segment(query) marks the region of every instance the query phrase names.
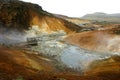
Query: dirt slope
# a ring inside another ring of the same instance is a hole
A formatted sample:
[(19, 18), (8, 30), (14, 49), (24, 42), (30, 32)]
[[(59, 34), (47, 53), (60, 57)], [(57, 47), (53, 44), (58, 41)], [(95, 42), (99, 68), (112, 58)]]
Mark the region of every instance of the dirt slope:
[(84, 19), (73, 17), (63, 16), (65, 15), (54, 14), (55, 16), (66, 20), (80, 26), (82, 24), (88, 24), (92, 23), (92, 21), (85, 19)]
[(99, 51), (104, 52), (109, 52), (111, 51), (116, 52), (120, 52), (119, 45), (120, 47), (119, 42), (120, 44), (120, 35), (119, 37), (120, 32), (120, 28), (118, 26), (117, 28), (113, 28), (102, 30), (90, 31), (79, 33), (77, 33), (70, 35), (65, 39), (66, 41), (76, 45), (82, 48), (83, 48), (91, 50)]
[(101, 22), (101, 21), (104, 22), (111, 22), (112, 24), (112, 22), (116, 23), (120, 23), (120, 14), (118, 13), (114, 14), (110, 14), (99, 12), (94, 12), (96, 13), (88, 14), (87, 14), (80, 18), (82, 18), (82, 19), (95, 20)]
[[(119, 80), (120, 78), (119, 74), (120, 74), (119, 70), (120, 68), (119, 57), (113, 57), (106, 60), (94, 62), (91, 70), (85, 73), (85, 75), (81, 76), (81, 74), (66, 72), (57, 72), (57, 71), (51, 62), (47, 60), (43, 57), (37, 56), (33, 54), (27, 53), (24, 51), (13, 49), (8, 48), (4, 47), (0, 47), (0, 79), (3, 80), (23, 79), (24, 80), (57, 80), (61, 79), (70, 80), (104, 80), (102, 79), (109, 80)], [(94, 64), (98, 63), (97, 64), (97, 65)]]
[(68, 33), (71, 32), (75, 32), (73, 31), (77, 32), (81, 30), (83, 28), (81, 28), (74, 24), (66, 21), (62, 19), (55, 17), (54, 15), (43, 10), (42, 7), (36, 4), (35, 4), (24, 2), (17, 0), (18, 1), (12, 0), (10, 0), (6, 1), (4, 0), (0, 2), (0, 25), (1, 25), (10, 29), (12, 28), (13, 29), (22, 30), (22, 31), (26, 30), (35, 25), (36, 26), (40, 26), (38, 27), (42, 30), (44, 29), (47, 33), (47, 31), (51, 32), (49, 31), (55, 31), (62, 30)]
[(29, 54), (20, 50), (11, 49), (4, 47), (0, 47), (0, 79), (4, 78), (2, 79), (5, 80), (11, 80), (17, 78), (21, 76), (25, 78), (29, 78), (31, 76), (37, 75), (39, 71), (47, 71), (48, 73), (52, 71), (55, 71), (56, 70), (55, 67), (53, 67), (52, 63), (50, 61), (46, 61), (45, 58), (40, 57), (33, 54)]
[(97, 76), (95, 77), (101, 78), (107, 80), (119, 80), (120, 78), (120, 74), (119, 76), (120, 72), (120, 56), (115, 56), (111, 57), (107, 59), (99, 61), (92, 62), (94, 63), (91, 65), (93, 68), (93, 69), (87, 72), (86, 71), (86, 75), (93, 76)]

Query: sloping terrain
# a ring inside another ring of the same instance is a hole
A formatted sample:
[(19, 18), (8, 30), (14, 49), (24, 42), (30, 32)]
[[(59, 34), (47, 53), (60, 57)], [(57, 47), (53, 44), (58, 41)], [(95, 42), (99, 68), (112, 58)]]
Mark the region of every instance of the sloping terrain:
[(68, 33), (69, 32), (75, 31), (76, 32), (81, 30), (81, 28), (76, 25), (59, 18), (58, 18), (51, 14), (43, 10), (42, 9), (39, 5), (30, 3), (26, 3), (18, 0), (19, 1), (9, 0), (7, 1), (3, 0), (2, 2), (1, 0), (0, 7), (1, 7), (0, 10), (0, 22), (4, 27), (20, 30), (26, 30), (35, 25), (35, 26), (39, 26), (40, 29), (45, 29), (46, 33), (48, 31), (55, 31), (62, 30)]
[[(55, 17), (54, 15), (43, 10), (40, 5), (24, 2), (17, 0), (2, 0), (0, 3), (0, 44), (8, 44), (21, 42), (25, 41), (27, 37), (35, 37), (37, 33), (37, 32), (42, 33), (50, 34), (50, 33), (62, 31), (66, 33), (67, 34), (75, 32), (77, 32), (81, 31), (82, 28), (81, 27), (74, 24), (63, 19)], [(28, 32), (33, 29), (34, 27), (34, 31), (27, 33)]]
[(87, 14), (84, 16), (80, 18), (84, 19), (93, 20), (99, 21), (102, 22), (100, 21), (107, 22), (111, 22), (120, 23), (120, 14), (119, 13), (117, 14), (108, 14), (100, 12), (97, 12), (92, 14)]
[(64, 15), (54, 14), (55, 16), (66, 20), (75, 24), (81, 26), (81, 24), (88, 24), (92, 23), (92, 21), (85, 19), (78, 18), (65, 16)]
[[(91, 50), (95, 51), (108, 52), (114, 52), (115, 56), (118, 52), (120, 52), (119, 46), (120, 38), (119, 39), (120, 29), (118, 25), (115, 29), (114, 27), (109, 28), (107, 27), (102, 30), (90, 31), (78, 33), (74, 33), (80, 31), (84, 28), (80, 28), (82, 27), (75, 25), (77, 24), (86, 22), (86, 20), (82, 22), (80, 21), (82, 20), (67, 18), (69, 20), (64, 20), (63, 18), (56, 16), (43, 10), (42, 9), (39, 5), (30, 3), (26, 3), (18, 0), (0, 0), (0, 55), (0, 80), (119, 80), (120, 68), (119, 57), (117, 56), (110, 57), (113, 55), (107, 56), (97, 52), (93, 53)], [(25, 42), (28, 37), (40, 37), (42, 38), (37, 46), (26, 45), (27, 43)], [(82, 69), (85, 69), (89, 67), (90, 64), (90, 67), (88, 71), (87, 70), (83, 72), (82, 73)], [(82, 67), (73, 69), (75, 65), (82, 66)], [(66, 61), (66, 63), (70, 64), (70, 66), (66, 64), (62, 63), (62, 61)], [(66, 43), (62, 40), (65, 36)], [(66, 33), (69, 36), (67, 37), (66, 38)], [(69, 67), (73, 65), (73, 68)], [(13, 43), (19, 43), (17, 44), (13, 44)], [(24, 42), (22, 43), (18, 42)], [(73, 44), (75, 45), (70, 45)], [(76, 45), (78, 46), (73, 46)]]
[(60, 70), (57, 70), (53, 63), (48, 59), (44, 57), (40, 56), (37, 55), (33, 53), (29, 53), (25, 51), (11, 48), (4, 47), (0, 47), (0, 79), (3, 80), (19, 80), (17, 79), (24, 80), (60, 80), (58, 79), (69, 80), (101, 80), (105, 79), (106, 80), (119, 80), (120, 76), (118, 75), (120, 74), (119, 69), (120, 69), (119, 62), (119, 57), (115, 56), (105, 60), (99, 61), (95, 61), (92, 66), (91, 64), (92, 69), (81, 76), (81, 74), (73, 73), (71, 73), (68, 71), (69, 69), (63, 72), (57, 72)]
[(120, 28), (118, 26), (117, 28), (113, 28), (102, 30), (91, 31), (79, 33), (76, 33), (68, 36), (65, 40), (82, 48), (88, 49), (89, 50), (93, 50), (103, 52), (112, 52), (110, 51), (115, 52), (120, 52), (119, 45), (120, 47), (119, 43), (120, 43), (119, 39), (120, 41), (119, 32)]
[(66, 21), (62, 19), (58, 19), (55, 17), (46, 16), (42, 17), (42, 20), (41, 17), (35, 16), (34, 16), (32, 21), (31, 22), (32, 25), (36, 25), (39, 26), (39, 27), (42, 32), (46, 32), (51, 33), (54, 31), (57, 31), (62, 30), (67, 33), (78, 32), (82, 29), (82, 28), (72, 23)]
[(12, 49), (4, 47), (0, 47), (0, 79), (5, 80), (10, 80), (15, 79), (20, 77), (27, 78), (37, 75), (39, 71), (44, 71), (51, 72), (56, 70), (54, 66), (53, 68), (53, 63), (52, 65), (51, 60), (48, 59), (48, 62), (46, 58), (42, 57), (32, 54), (32, 51), (31, 54), (27, 54), (29, 53), (23, 51), (23, 50)]
[(107, 59), (99, 61), (95, 61), (91, 66), (93, 67), (93, 69), (87, 72), (86, 71), (86, 75), (92, 76), (96, 76), (100, 78), (102, 78), (106, 80), (115, 80), (113, 79), (118, 80), (120, 79), (120, 74), (119, 76), (120, 72), (120, 56), (114, 56), (112, 57), (111, 57)]

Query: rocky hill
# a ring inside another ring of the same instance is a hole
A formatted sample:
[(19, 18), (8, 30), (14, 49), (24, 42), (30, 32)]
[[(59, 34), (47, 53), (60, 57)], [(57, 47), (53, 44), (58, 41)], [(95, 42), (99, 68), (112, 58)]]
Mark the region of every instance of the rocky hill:
[[(54, 14), (49, 13), (43, 10), (41, 6), (35, 4), (24, 2), (17, 0), (0, 0), (0, 80), (119, 80), (120, 78), (119, 73), (120, 75), (120, 57), (118, 56), (120, 51), (119, 47), (120, 39), (119, 37), (120, 33), (120, 26), (117, 24), (113, 26), (114, 25), (108, 25), (105, 27), (101, 26), (97, 28), (99, 29), (86, 31), (83, 27), (76, 25), (77, 24), (82, 21), (77, 18), (70, 18), (65, 16), (61, 17), (62, 16), (57, 16)], [(80, 32), (81, 33), (76, 33), (76, 32)], [(65, 37), (65, 41), (63, 40)], [(28, 40), (27, 42), (25, 41)]]
[(108, 14), (100, 12), (96, 12), (96, 13), (91, 14), (87, 14), (81, 18), (83, 19), (94, 20), (99, 21), (103, 21), (106, 22), (104, 21), (109, 22), (114, 22), (119, 23), (120, 21), (120, 14), (119, 13), (115, 14)]
[[(42, 9), (42, 7), (36, 4), (35, 4), (24, 2), (17, 0), (4, 0), (0, 1), (0, 41), (3, 43), (10, 43), (18, 41), (21, 41), (26, 39), (26, 37), (31, 37), (33, 33), (35, 36), (37, 32), (41, 33), (45, 33), (49, 34), (54, 32), (61, 31), (65, 32), (66, 34), (74, 32), (78, 32), (82, 29), (81, 27), (74, 24), (63, 19), (57, 17), (52, 14), (47, 12)], [(29, 32), (29, 30), (33, 30), (31, 29), (35, 29), (31, 32)]]
[(119, 46), (120, 40), (119, 42), (120, 38), (120, 34), (119, 36), (120, 32), (120, 27), (118, 26), (119, 27), (115, 27), (109, 28), (111, 27), (104, 29), (103, 27), (103, 30), (88, 31), (86, 32), (80, 33), (76, 33), (68, 36), (65, 40), (67, 40), (67, 41), (80, 47), (83, 48), (90, 50), (92, 50), (102, 52), (116, 52), (116, 53), (120, 52), (119, 48), (120, 44)]
[[(43, 10), (42, 11), (42, 7), (36, 4), (28, 3), (23, 2), (18, 0), (17, 1), (15, 0), (11, 0), (5, 1), (7, 0), (2, 0), (0, 4), (0, 20), (1, 24), (2, 24), (7, 27), (9, 28), (24, 29), (29, 29), (29, 27), (33, 27), (31, 26), (36, 25), (40, 27), (41, 29), (43, 26), (41, 25), (47, 25), (45, 26), (43, 27), (46, 28), (46, 29), (49, 28), (49, 30), (53, 31), (60, 30), (64, 30), (68, 32), (73, 31), (79, 31), (81, 28), (76, 25), (73, 24), (69, 22), (67, 22), (64, 20), (57, 18), (53, 15)], [(53, 24), (54, 23), (56, 24)]]
[(88, 24), (92, 23), (92, 21), (85, 19), (83, 19), (75, 17), (70, 17), (62, 15), (56, 14), (54, 14), (55, 16), (66, 20), (80, 26), (82, 26), (82, 24)]

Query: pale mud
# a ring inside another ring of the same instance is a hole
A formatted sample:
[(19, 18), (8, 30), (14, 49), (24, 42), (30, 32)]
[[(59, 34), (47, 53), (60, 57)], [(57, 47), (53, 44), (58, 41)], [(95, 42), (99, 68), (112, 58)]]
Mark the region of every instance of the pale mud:
[(66, 67), (75, 68), (79, 68), (83, 71), (85, 71), (89, 69), (90, 69), (90, 67), (91, 63), (92, 63), (97, 60), (97, 61), (100, 60), (106, 59), (114, 55), (119, 55), (119, 53), (105, 53), (92, 51), (84, 49), (81, 48), (64, 42), (59, 41), (64, 38), (62, 37), (64, 36), (58, 36), (57, 38), (53, 36), (52, 41), (49, 37), (45, 36), (47, 37), (44, 39), (48, 39), (48, 41), (42, 40), (44, 41), (40, 41), (38, 46), (34, 46), (33, 45), (32, 50), (40, 52), (38, 53), (41, 54), (41, 53), (46, 55), (53, 56), (54, 56), (54, 58), (63, 63), (66, 65), (68, 66)]
[[(5, 34), (1, 32), (0, 37), (0, 41), (7, 44), (10, 43), (12, 43), (16, 41), (17, 42), (22, 42), (26, 41), (26, 38), (33, 37), (40, 37), (44, 40), (38, 42), (38, 46), (35, 46), (31, 47), (31, 50), (39, 52), (40, 55), (41, 53), (45, 55), (54, 56), (54, 58), (68, 66), (68, 67), (73, 68), (79, 68), (83, 70), (84, 71), (85, 71), (90, 68), (91, 63), (97, 60), (105, 59), (110, 57), (114, 55), (119, 55), (119, 53), (104, 53), (96, 52), (88, 50), (86, 50), (76, 46), (63, 42), (60, 41), (66, 36), (65, 32), (61, 31), (56, 32), (52, 32), (51, 34), (43, 33), (40, 31), (39, 30), (37, 26), (33, 26), (33, 28), (29, 30), (24, 33), (19, 32), (15, 31), (7, 31), (9, 32)], [(51, 37), (52, 34), (54, 35), (56, 35)], [(115, 42), (117, 41), (112, 41)], [(109, 43), (111, 43), (110, 41)], [(48, 36), (45, 36), (46, 35)]]

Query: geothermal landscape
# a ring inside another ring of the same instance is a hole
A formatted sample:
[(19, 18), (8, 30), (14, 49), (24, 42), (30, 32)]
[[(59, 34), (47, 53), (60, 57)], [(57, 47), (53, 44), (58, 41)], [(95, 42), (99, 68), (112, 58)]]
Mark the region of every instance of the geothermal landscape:
[(0, 80), (120, 80), (120, 31), (119, 14), (111, 14), (99, 13), (89, 14), (79, 18), (70, 17), (62, 15), (49, 13), (43, 10), (42, 7), (36, 4), (24, 2), (17, 0), (0, 0)]

